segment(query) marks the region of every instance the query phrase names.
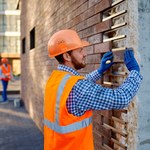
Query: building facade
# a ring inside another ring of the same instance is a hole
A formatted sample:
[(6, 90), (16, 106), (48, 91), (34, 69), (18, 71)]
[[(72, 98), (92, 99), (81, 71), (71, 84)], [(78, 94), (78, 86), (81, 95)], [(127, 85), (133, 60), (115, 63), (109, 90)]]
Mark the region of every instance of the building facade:
[(6, 57), (8, 58), (10, 63), (12, 64), (13, 74), (16, 75), (20, 74), (20, 10), (16, 10), (17, 2), (19, 0), (0, 0), (0, 56), (1, 58)]
[(27, 110), (39, 128), (43, 131), (43, 113), (44, 91), (46, 82), (52, 71), (57, 68), (58, 64), (55, 59), (50, 59), (48, 56), (47, 46), (49, 38), (57, 31), (64, 29), (73, 29), (77, 31), (82, 39), (88, 40), (91, 44), (90, 46), (85, 49), (88, 55), (86, 60), (87, 66), (79, 72), (83, 75), (97, 68), (101, 58), (105, 52), (112, 50), (114, 54), (114, 60), (116, 63), (103, 77), (98, 83), (105, 87), (114, 88), (119, 86), (123, 82), (126, 77), (127, 71), (123, 61), (123, 55), (126, 47), (133, 47), (134, 49), (135, 55), (140, 64), (144, 79), (141, 89), (128, 108), (122, 110), (100, 111), (95, 111), (93, 117), (93, 129), (95, 149), (96, 150), (146, 150), (150, 149), (150, 127), (149, 129), (150, 122), (150, 118), (148, 114), (150, 113), (149, 105), (149, 96), (150, 90), (147, 84), (150, 82), (150, 78), (147, 76), (150, 63), (149, 60), (150, 53), (149, 48), (150, 46), (148, 40), (150, 37), (150, 30), (149, 25), (150, 17), (149, 12), (150, 1), (136, 0), (56, 0), (21, 0), (20, 9), (21, 7), (21, 44), (22, 42), (21, 63), (22, 79), (21, 96)]

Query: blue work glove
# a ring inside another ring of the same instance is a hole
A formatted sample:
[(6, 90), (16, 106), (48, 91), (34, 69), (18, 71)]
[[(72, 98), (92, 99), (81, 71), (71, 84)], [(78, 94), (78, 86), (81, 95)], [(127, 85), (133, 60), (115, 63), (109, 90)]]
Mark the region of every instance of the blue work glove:
[(127, 67), (129, 71), (134, 70), (138, 71), (139, 72), (140, 72), (140, 68), (135, 58), (134, 57), (133, 50), (131, 49), (126, 49), (125, 53), (124, 54), (124, 61), (126, 65), (126, 67)]
[[(102, 75), (105, 71), (111, 67), (113, 63), (113, 54), (110, 50), (110, 52), (105, 53), (102, 58), (100, 63), (101, 63), (100, 67), (98, 68), (98, 72)], [(111, 61), (108, 63), (106, 62)]]

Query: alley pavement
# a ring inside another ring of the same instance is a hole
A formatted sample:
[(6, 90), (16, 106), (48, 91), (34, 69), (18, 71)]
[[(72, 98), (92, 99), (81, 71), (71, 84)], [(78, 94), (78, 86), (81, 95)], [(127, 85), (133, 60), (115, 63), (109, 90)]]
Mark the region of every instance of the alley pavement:
[(0, 150), (43, 150), (43, 135), (29, 116), (24, 107), (20, 107), (18, 108), (14, 107), (14, 105), (13, 101), (9, 101), (9, 103), (5, 104), (0, 104)]
[[(23, 106), (19, 107), (15, 107), (14, 103), (14, 99), (20, 99), (20, 95), (16, 95), (12, 94), (14, 95), (8, 95), (9, 102), (6, 104), (1, 104), (0, 102), (0, 150), (43, 150), (43, 135), (31, 118)], [(0, 98), (1, 100), (1, 96), (0, 94)]]

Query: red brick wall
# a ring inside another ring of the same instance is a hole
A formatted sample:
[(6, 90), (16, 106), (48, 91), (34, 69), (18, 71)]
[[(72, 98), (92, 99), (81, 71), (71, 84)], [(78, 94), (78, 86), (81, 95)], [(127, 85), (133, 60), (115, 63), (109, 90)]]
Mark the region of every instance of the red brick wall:
[[(50, 75), (51, 71), (57, 67), (57, 63), (55, 59), (51, 59), (48, 57), (47, 46), (48, 41), (52, 34), (57, 31), (63, 29), (70, 28), (75, 30), (79, 33), (80, 37), (89, 41), (92, 45), (86, 48), (88, 55), (86, 60), (87, 62), (87, 67), (79, 72), (84, 74), (95, 69), (99, 66), (100, 59), (102, 54), (110, 50), (112, 45), (108, 42), (103, 43), (103, 32), (109, 30), (111, 26), (111, 21), (109, 20), (102, 22), (102, 12), (111, 6), (111, 0), (48, 0), (21, 0), (21, 39), (26, 38), (26, 46), (25, 53), (21, 55), (21, 59), (22, 63), (21, 67), (22, 71), (22, 84), (21, 95), (27, 109), (33, 119), (42, 131), (43, 129), (43, 112), (44, 90), (46, 81)], [(99, 131), (101, 130), (101, 112), (95, 112), (94, 117), (94, 127), (95, 149), (99, 149), (101, 142), (101, 136)], [(35, 48), (30, 50), (30, 32), (35, 26)]]

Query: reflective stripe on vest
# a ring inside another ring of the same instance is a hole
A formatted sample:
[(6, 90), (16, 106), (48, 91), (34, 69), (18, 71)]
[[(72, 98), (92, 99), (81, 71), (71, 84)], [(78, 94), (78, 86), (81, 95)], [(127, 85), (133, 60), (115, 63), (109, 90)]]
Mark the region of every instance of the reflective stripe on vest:
[(55, 122), (50, 122), (49, 120), (45, 119), (44, 120), (44, 124), (49, 128), (55, 131), (56, 132), (64, 134), (67, 133), (72, 132), (78, 130), (79, 130), (88, 126), (92, 123), (92, 117), (87, 118), (81, 121), (73, 123), (69, 125), (63, 126), (58, 125), (59, 111), (60, 99), (63, 92), (65, 86), (67, 82), (71, 76), (72, 75), (66, 74), (68, 75), (65, 75), (60, 84), (58, 88), (56, 103), (56, 107), (55, 111), (56, 109), (55, 116)]
[(56, 107), (55, 118), (55, 122), (58, 123), (58, 120), (59, 116), (58, 118), (59, 114), (59, 110), (60, 100), (62, 94), (67, 81), (68, 81), (71, 76), (72, 75), (68, 74), (66, 75), (65, 75), (60, 84), (58, 88), (57, 96), (56, 103)]
[(69, 133), (74, 131), (79, 130), (88, 126), (92, 123), (92, 117), (88, 118), (87, 118), (79, 122), (74, 123), (69, 125), (63, 126), (61, 126), (56, 123), (51, 122), (46, 119), (44, 120), (44, 124), (52, 130), (54, 130), (54, 131), (62, 134)]

